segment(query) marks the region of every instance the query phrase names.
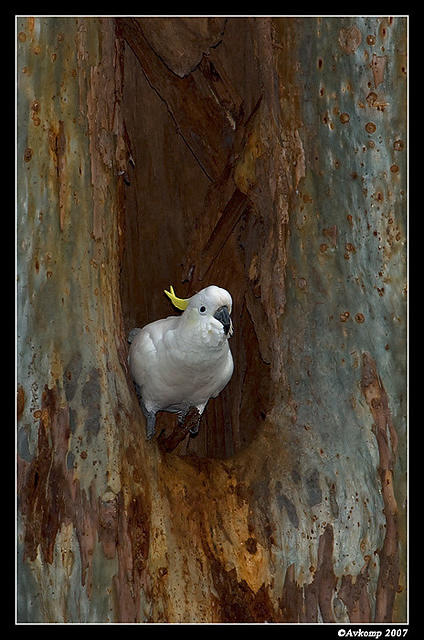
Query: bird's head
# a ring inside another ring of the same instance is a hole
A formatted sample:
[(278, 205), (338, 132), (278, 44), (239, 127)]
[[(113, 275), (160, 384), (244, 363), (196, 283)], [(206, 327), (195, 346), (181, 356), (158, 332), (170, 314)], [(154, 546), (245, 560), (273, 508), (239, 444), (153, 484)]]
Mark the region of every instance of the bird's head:
[(173, 305), (177, 308), (184, 311), (183, 315), (189, 323), (197, 323), (204, 331), (214, 333), (227, 338), (231, 337), (233, 333), (233, 328), (231, 319), (232, 303), (232, 298), (228, 291), (215, 285), (211, 285), (203, 289), (190, 298), (186, 299), (177, 298), (171, 285), (169, 291), (164, 292), (170, 299)]

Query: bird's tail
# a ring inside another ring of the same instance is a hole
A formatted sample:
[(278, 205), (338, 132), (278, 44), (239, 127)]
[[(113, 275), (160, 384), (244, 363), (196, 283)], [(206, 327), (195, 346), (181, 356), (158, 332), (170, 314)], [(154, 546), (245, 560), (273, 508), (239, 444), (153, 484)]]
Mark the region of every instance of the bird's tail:
[(127, 339), (127, 340), (130, 345), (136, 336), (141, 330), (141, 328), (133, 328), (129, 333)]

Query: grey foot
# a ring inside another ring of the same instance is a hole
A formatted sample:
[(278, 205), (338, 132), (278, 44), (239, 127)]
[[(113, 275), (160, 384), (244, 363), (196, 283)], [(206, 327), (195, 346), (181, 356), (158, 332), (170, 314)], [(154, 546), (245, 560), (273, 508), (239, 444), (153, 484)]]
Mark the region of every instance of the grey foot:
[(186, 412), (180, 413), (178, 415), (178, 425), (181, 426), (184, 424), (186, 416), (188, 412), (189, 411), (184, 411)]
[(146, 436), (147, 440), (151, 440), (155, 433), (156, 413), (148, 411), (144, 404), (141, 393), (141, 389), (138, 384), (134, 382), (134, 385), (137, 397), (139, 401), (140, 406), (144, 415), (146, 419)]
[(146, 436), (147, 440), (151, 440), (155, 434), (156, 414), (147, 412), (145, 413), (146, 419)]
[[(189, 433), (193, 436), (197, 435), (199, 429), (201, 417), (201, 415), (200, 414), (195, 424), (189, 429)], [(183, 426), (190, 409), (187, 409), (186, 411), (178, 415), (178, 422), (179, 426)]]
[(193, 436), (197, 435), (199, 430), (201, 416), (199, 416), (199, 417), (196, 424), (189, 430), (190, 434)]

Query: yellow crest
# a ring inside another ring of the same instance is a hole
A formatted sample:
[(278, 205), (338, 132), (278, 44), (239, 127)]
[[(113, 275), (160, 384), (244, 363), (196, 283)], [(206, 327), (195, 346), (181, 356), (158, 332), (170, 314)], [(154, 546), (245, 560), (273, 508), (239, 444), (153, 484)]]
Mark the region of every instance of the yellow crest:
[(184, 299), (178, 298), (175, 294), (172, 285), (170, 287), (170, 292), (165, 290), (164, 291), (164, 292), (169, 298), (174, 306), (179, 309), (184, 311), (187, 307), (189, 303), (189, 299)]

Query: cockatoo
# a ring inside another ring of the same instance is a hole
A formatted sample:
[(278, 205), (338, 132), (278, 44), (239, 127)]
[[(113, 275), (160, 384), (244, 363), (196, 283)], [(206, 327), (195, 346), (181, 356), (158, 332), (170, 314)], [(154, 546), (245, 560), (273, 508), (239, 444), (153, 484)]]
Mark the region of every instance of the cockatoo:
[(228, 340), (234, 332), (231, 319), (232, 303), (231, 295), (225, 289), (210, 285), (188, 299), (177, 298), (171, 285), (170, 291), (164, 291), (175, 307), (184, 312), (179, 316), (172, 316), (152, 322), (141, 329), (137, 328), (132, 330), (128, 338), (130, 345), (128, 360), (131, 374), (134, 380), (141, 407), (147, 420), (146, 433), (149, 440), (155, 434), (156, 412), (163, 411), (177, 413), (181, 424), (190, 408), (195, 406), (200, 414), (197, 425), (189, 431), (195, 434), (198, 430), (200, 419), (209, 399), (217, 397), (230, 380), (234, 367)]

